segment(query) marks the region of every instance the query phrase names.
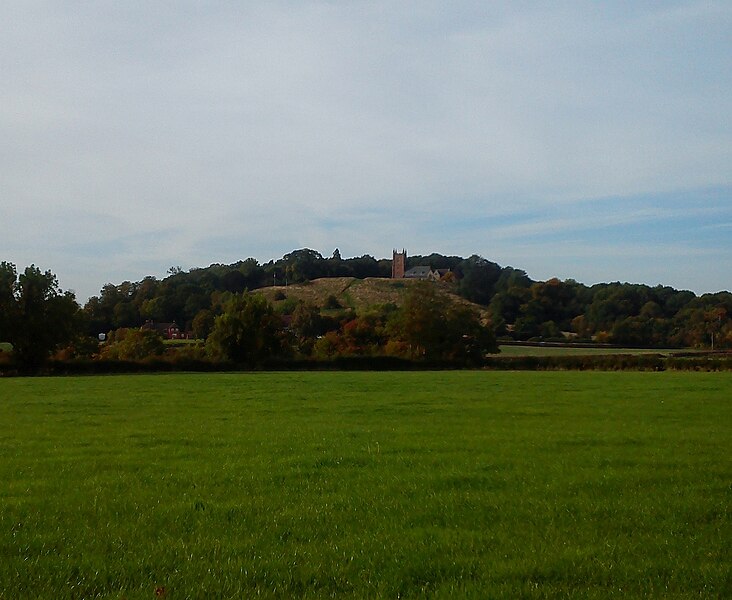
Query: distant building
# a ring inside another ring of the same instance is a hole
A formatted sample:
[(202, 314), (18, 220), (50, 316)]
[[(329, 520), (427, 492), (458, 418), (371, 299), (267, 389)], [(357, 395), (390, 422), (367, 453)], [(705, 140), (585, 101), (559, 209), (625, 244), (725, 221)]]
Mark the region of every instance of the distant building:
[(393, 250), (392, 269), (392, 279), (398, 279), (405, 277), (406, 264), (406, 260), (407, 254), (404, 248), (401, 253), (395, 249)]
[(405, 272), (403, 277), (407, 279), (414, 279), (438, 281), (440, 277), (439, 273), (428, 266), (416, 266)]
[(434, 269), (429, 266), (416, 266), (406, 271), (406, 264), (407, 254), (404, 248), (400, 253), (393, 249), (392, 268), (392, 279), (413, 279), (435, 281), (445, 280), (446, 281), (454, 281), (454, 276), (450, 269)]
[(185, 332), (181, 332), (179, 328), (175, 322), (171, 323), (157, 323), (149, 320), (140, 328), (143, 330), (150, 330), (155, 331), (161, 335), (164, 339), (186, 339), (189, 337)]

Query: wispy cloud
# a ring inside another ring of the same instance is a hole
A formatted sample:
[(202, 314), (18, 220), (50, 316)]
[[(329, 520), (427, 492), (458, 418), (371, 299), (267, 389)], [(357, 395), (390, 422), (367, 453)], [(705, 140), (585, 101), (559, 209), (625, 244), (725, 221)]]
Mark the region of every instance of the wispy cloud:
[(524, 236), (538, 236), (544, 241), (547, 236), (560, 237), (569, 235), (574, 236), (582, 232), (591, 232), (621, 226), (651, 224), (660, 227), (670, 221), (682, 221), (695, 228), (694, 221), (702, 218), (706, 219), (729, 215), (732, 210), (721, 207), (697, 207), (670, 209), (656, 206), (624, 211), (622, 205), (618, 208), (613, 208), (611, 202), (610, 206), (600, 207), (575, 207), (582, 213), (578, 215), (566, 215), (559, 218), (542, 218), (532, 217), (526, 221), (487, 229), (491, 236), (498, 239), (518, 239)]

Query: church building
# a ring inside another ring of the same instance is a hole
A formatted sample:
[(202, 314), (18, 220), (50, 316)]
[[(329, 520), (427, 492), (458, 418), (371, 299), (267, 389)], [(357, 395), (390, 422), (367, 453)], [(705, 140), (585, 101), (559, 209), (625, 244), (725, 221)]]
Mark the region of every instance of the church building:
[(404, 248), (400, 253), (394, 248), (392, 262), (392, 279), (413, 279), (439, 281), (451, 270), (447, 269), (433, 269), (429, 266), (416, 266), (406, 271), (407, 252)]

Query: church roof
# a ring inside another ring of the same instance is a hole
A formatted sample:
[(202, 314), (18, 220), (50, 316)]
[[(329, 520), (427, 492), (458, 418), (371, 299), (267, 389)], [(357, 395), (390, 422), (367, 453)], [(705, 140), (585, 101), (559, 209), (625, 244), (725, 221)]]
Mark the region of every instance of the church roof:
[(405, 272), (404, 277), (407, 278), (413, 278), (420, 279), (427, 278), (432, 274), (432, 269), (428, 266), (417, 266), (412, 268)]

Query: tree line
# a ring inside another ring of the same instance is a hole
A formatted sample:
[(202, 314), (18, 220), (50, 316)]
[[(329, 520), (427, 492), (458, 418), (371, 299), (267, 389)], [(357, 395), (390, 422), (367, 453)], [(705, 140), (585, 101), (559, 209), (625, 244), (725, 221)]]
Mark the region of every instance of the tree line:
[[(407, 268), (425, 264), (435, 269), (450, 269), (454, 276), (454, 290), (465, 299), (487, 308), (498, 337), (519, 340), (585, 341), (653, 347), (732, 347), (732, 294), (724, 292), (699, 296), (690, 291), (668, 287), (616, 282), (588, 286), (572, 280), (533, 281), (523, 270), (497, 264), (475, 254), (467, 258), (432, 254), (408, 257)], [(122, 327), (138, 327), (147, 320), (176, 323), (199, 336), (205, 334), (215, 316), (221, 312), (230, 295), (267, 286), (300, 283), (324, 277), (390, 277), (392, 261), (368, 256), (343, 259), (337, 250), (328, 258), (313, 250), (303, 249), (287, 254), (278, 260), (262, 264), (252, 258), (229, 265), (216, 264), (186, 272), (176, 268), (162, 281), (149, 276), (141, 281), (105, 285), (98, 296), (92, 298), (83, 306), (90, 333), (105, 332)]]
[[(108, 353), (124, 356), (142, 352), (134, 338), (147, 335), (135, 333), (146, 321), (173, 322), (202, 340), (212, 336), (207, 357), (236, 357), (229, 334), (223, 334), (224, 323), (233, 323), (247, 312), (258, 311), (257, 323), (271, 323), (271, 331), (258, 340), (257, 352), (276, 354), (286, 348), (304, 356), (324, 357), (378, 354), (401, 356), (468, 356), (493, 348), (493, 337), (524, 341), (580, 341), (650, 347), (732, 347), (732, 293), (701, 294), (669, 287), (615, 282), (588, 286), (572, 280), (533, 281), (523, 270), (501, 266), (475, 254), (467, 258), (437, 254), (408, 257), (407, 268), (419, 265), (451, 270), (451, 290), (484, 309), (490, 320), (482, 323), (474, 312), (462, 314), (424, 285), (400, 306), (375, 306), (360, 314), (301, 303), (284, 303), (286, 315), (262, 300), (251, 300), (249, 293), (268, 286), (301, 283), (324, 277), (390, 277), (392, 261), (368, 256), (343, 259), (337, 249), (329, 258), (311, 249), (300, 249), (263, 265), (253, 258), (228, 265), (217, 264), (187, 271), (173, 266), (165, 278), (147, 277), (137, 282), (108, 283), (81, 308), (71, 293), (60, 290), (54, 274), (31, 266), (19, 274), (11, 263), (0, 263), (0, 342), (11, 342), (17, 358), (30, 366), (39, 365), (48, 354), (64, 346), (67, 357), (93, 352), (98, 334), (112, 332)], [(409, 314), (425, 316), (417, 308), (419, 304), (431, 308), (431, 320), (408, 319)], [(148, 341), (148, 354), (166, 350)], [(240, 333), (238, 340), (253, 338)], [(419, 329), (423, 338), (414, 337)]]
[(106, 361), (141, 361), (165, 357), (178, 362), (187, 360), (222, 362), (253, 367), (274, 359), (304, 359), (329, 360), (342, 357), (390, 357), (413, 361), (445, 360), (464, 365), (479, 365), (487, 353), (498, 351), (492, 328), (481, 321), (479, 313), (470, 306), (452, 302), (433, 285), (423, 282), (410, 288), (401, 307), (392, 304), (375, 306), (360, 314), (347, 310), (336, 309), (334, 315), (323, 314), (322, 308), (306, 302), (297, 302), (289, 313), (278, 312), (263, 295), (249, 292), (225, 292), (220, 297), (216, 314), (210, 311), (202, 336), (206, 343), (185, 344), (180, 347), (168, 347), (155, 329), (136, 326), (115, 328), (107, 334), (103, 345), (88, 333), (89, 316), (76, 302), (72, 294), (60, 290), (54, 275), (32, 266), (19, 275), (12, 264), (0, 263), (0, 338), (13, 344), (13, 357), (22, 371), (39, 371), (51, 354), (62, 360), (79, 358)]

